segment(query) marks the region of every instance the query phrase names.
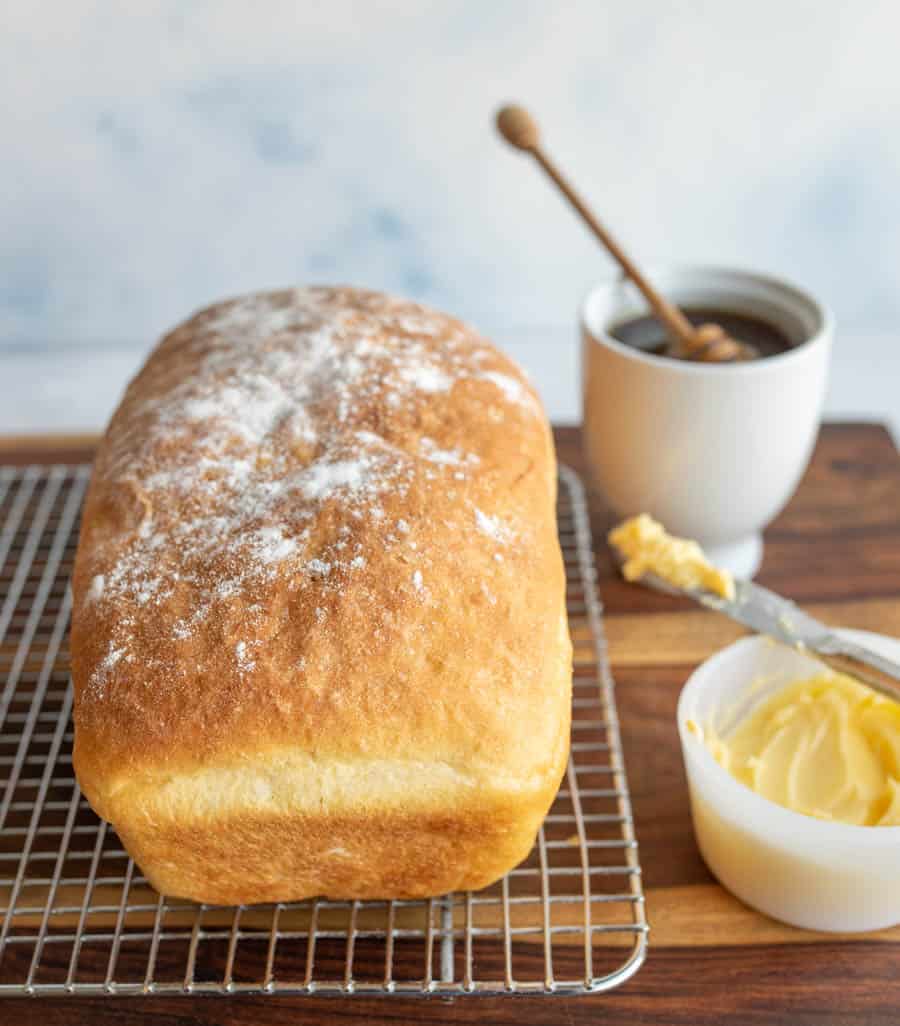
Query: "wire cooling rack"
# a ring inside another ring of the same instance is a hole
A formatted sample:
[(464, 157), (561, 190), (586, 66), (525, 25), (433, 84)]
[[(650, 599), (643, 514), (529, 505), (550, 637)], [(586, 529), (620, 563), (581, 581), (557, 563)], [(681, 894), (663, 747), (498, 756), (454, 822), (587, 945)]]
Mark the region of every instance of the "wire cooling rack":
[(315, 994), (385, 994), (586, 993), (610, 989), (630, 977), (644, 961), (647, 927), (611, 677), (605, 650), (586, 502), (580, 481), (572, 471), (561, 467), (557, 524), (568, 576), (567, 605), (575, 650), (571, 757), (567, 775), (528, 859), (491, 888), (421, 901), (314, 901), (228, 908), (198, 905), (156, 894), (126, 854), (113, 829), (98, 819), (81, 796), (72, 772), (72, 703), (67, 646), (71, 597), (69, 588), (80, 510), (90, 471), (87, 466), (0, 468), (0, 782), (0, 995), (292, 992)]

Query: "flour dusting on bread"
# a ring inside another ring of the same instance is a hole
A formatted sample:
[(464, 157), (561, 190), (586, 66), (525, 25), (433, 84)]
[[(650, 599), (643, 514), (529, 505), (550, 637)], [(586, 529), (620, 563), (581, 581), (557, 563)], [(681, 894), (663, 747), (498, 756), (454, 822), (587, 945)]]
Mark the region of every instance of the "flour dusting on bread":
[[(235, 659), (242, 675), (253, 672), (254, 605), (246, 600), (277, 576), (290, 575), (290, 588), (339, 593), (345, 581), (366, 571), (364, 544), (402, 547), (401, 561), (412, 557), (427, 570), (430, 553), (420, 550), (408, 521), (387, 516), (385, 507), (424, 487), (465, 491), (472, 478), (486, 468), (463, 436), (434, 438), (430, 433), (442, 420), (438, 407), (458, 389), (469, 389), (485, 420), (508, 419), (510, 432), (521, 418), (542, 418), (539, 403), (517, 368), (461, 323), (415, 304), (357, 290), (311, 288), (248, 296), (203, 310), (170, 334), (151, 357), (116, 416), (128, 422), (104, 455), (103, 476), (118, 487), (138, 518), (126, 546), (119, 544), (109, 565), (100, 565), (84, 601), (122, 611), (92, 684), (102, 690), (127, 649), (137, 616), (156, 606), (177, 609), (182, 594), (190, 605), (161, 626), (174, 646), (191, 638), (196, 628), (243, 596), (247, 636), (235, 643)], [(479, 530), (498, 542), (510, 542), (513, 532), (489, 514), (476, 509), (475, 523), (460, 521), (459, 530)], [(414, 596), (427, 601), (422, 568), (410, 570)], [(182, 377), (172, 373), (175, 354), (186, 368)]]

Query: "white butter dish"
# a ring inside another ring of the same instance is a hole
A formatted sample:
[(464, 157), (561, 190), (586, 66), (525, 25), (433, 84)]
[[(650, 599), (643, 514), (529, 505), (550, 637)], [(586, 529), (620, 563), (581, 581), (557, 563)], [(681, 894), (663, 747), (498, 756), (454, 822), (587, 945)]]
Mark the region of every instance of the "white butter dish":
[[(702, 663), (685, 684), (678, 703), (677, 719), (691, 799), (695, 833), (702, 856), (715, 877), (740, 899), (772, 917), (796, 926), (825, 931), (868, 931), (900, 924), (900, 827), (857, 826), (815, 819), (782, 807), (746, 788), (720, 765), (688, 723), (712, 727), (723, 736), (755, 706), (785, 684), (823, 672), (820, 662), (761, 637), (753, 636), (734, 643)], [(865, 632), (846, 631), (888, 657), (900, 659), (900, 640)]]

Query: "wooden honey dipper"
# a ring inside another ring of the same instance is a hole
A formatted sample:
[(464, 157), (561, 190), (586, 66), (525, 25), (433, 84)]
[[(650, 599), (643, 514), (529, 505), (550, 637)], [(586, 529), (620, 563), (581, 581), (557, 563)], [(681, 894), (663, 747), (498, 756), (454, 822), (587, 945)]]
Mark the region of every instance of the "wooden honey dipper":
[(510, 145), (532, 155), (630, 279), (644, 295), (654, 314), (666, 329), (670, 340), (664, 355), (682, 359), (706, 362), (733, 362), (754, 359), (760, 355), (756, 347), (731, 338), (719, 324), (707, 323), (695, 327), (680, 309), (664, 297), (649, 281), (609, 232), (599, 221), (541, 147), (539, 130), (536, 122), (524, 108), (509, 104), (498, 111), (495, 121), (499, 132)]

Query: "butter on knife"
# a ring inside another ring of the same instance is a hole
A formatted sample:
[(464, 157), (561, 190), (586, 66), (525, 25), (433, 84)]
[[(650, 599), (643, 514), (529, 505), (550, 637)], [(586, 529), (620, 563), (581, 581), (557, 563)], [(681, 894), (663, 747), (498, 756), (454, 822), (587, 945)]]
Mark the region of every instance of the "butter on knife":
[(609, 532), (608, 540), (622, 558), (622, 573), (627, 581), (636, 581), (649, 573), (678, 589), (701, 589), (731, 600), (736, 592), (731, 574), (714, 566), (706, 557), (697, 542), (668, 535), (662, 525), (645, 513), (626, 520)]

